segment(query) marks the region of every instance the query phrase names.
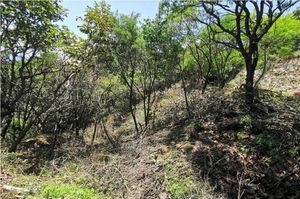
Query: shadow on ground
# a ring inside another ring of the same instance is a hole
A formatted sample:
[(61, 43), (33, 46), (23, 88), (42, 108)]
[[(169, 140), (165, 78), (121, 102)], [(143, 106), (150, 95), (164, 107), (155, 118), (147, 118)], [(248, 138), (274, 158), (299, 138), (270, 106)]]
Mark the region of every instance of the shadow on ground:
[[(210, 105), (202, 103), (202, 106), (219, 107), (213, 109), (214, 113), (210, 114), (208, 118), (204, 118), (203, 113), (196, 113), (202, 120), (193, 119), (175, 122), (168, 135), (164, 142), (169, 145), (175, 145), (184, 141), (187, 141), (194, 146), (191, 151), (186, 152), (187, 158), (193, 166), (195, 174), (198, 174), (199, 180), (205, 178), (220, 191), (227, 194), (229, 198), (260, 198), (300, 198), (300, 176), (299, 167), (300, 153), (299, 149), (300, 133), (298, 127), (300, 123), (300, 112), (294, 99), (275, 96), (280, 94), (264, 91), (260, 91), (260, 97), (256, 103), (256, 109), (255, 113), (242, 109), (244, 101), (239, 99), (239, 95), (231, 96), (234, 101), (221, 98), (217, 104), (224, 104), (220, 106), (211, 104)], [(186, 128), (187, 125), (194, 126), (202, 126), (202, 128)], [(206, 125), (207, 122), (212, 125)]]

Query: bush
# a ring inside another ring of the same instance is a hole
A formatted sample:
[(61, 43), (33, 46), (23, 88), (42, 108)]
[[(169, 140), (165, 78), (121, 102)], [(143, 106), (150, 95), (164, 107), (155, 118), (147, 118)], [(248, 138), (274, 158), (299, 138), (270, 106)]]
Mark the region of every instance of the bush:
[(257, 135), (255, 138), (255, 144), (263, 148), (267, 149), (271, 149), (274, 145), (274, 140), (271, 135), (270, 135), (264, 133)]
[(245, 115), (241, 117), (240, 120), (240, 124), (244, 126), (244, 130), (247, 132), (250, 132), (252, 128), (252, 117), (249, 115)]
[(1, 156), (0, 156), (2, 161), (12, 161), (16, 160), (18, 156), (17, 153), (13, 152), (9, 153), (1, 152)]

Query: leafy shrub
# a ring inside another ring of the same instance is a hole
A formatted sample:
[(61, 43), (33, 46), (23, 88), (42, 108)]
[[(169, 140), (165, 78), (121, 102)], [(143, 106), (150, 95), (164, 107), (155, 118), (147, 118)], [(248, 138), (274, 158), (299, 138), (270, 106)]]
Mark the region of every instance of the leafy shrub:
[(297, 157), (299, 154), (300, 149), (299, 151), (300, 148), (297, 146), (293, 147), (288, 150), (289, 155), (292, 157)]
[(263, 133), (261, 134), (260, 134), (256, 136), (254, 141), (256, 145), (257, 145), (264, 148), (269, 149), (273, 147), (274, 145), (274, 140), (271, 135), (270, 135)]
[(69, 171), (72, 172), (77, 172), (78, 170), (78, 164), (76, 163), (71, 163), (68, 168)]
[(17, 159), (17, 153), (13, 152), (9, 153), (6, 153), (2, 152), (0, 158), (1, 156), (2, 161), (5, 161), (3, 160), (8, 161), (13, 161)]
[(244, 127), (244, 130), (248, 132), (250, 132), (252, 127), (252, 120), (251, 116), (247, 115), (243, 116), (240, 118), (240, 125), (241, 123)]
[(273, 55), (274, 57), (278, 57), (282, 58), (290, 56), (296, 54), (298, 50), (299, 52), (298, 45), (298, 41), (300, 33), (300, 25), (299, 20), (296, 19), (292, 14), (288, 14), (288, 15), (282, 17), (277, 20), (276, 25), (272, 26), (271, 28), (263, 39), (260, 45), (269, 46), (269, 54)]
[[(129, 111), (128, 106), (128, 101), (123, 99), (128, 99), (128, 92), (127, 88), (123, 84), (121, 80), (116, 76), (110, 76), (106, 77), (101, 77), (100, 83), (97, 88), (97, 92), (102, 93), (101, 96), (103, 98), (102, 100), (106, 102), (106, 106), (112, 106), (109, 108), (111, 108), (113, 112), (126, 113)], [(105, 95), (102, 94), (106, 93), (105, 94)]]
[(238, 143), (240, 144), (238, 145), (240, 150), (243, 152), (248, 154), (249, 153), (253, 151), (254, 150), (250, 147), (249, 147), (242, 143)]

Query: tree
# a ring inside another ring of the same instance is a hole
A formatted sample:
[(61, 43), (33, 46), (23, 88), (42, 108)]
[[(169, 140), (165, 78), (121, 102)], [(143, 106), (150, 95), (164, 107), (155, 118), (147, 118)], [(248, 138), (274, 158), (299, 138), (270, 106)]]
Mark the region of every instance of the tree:
[[(128, 110), (132, 116), (136, 132), (141, 134), (147, 127), (152, 114), (151, 109), (156, 97), (156, 86), (159, 79), (163, 73), (166, 57), (162, 55), (164, 51), (162, 43), (166, 43), (157, 32), (163, 33), (159, 28), (158, 23), (149, 21), (145, 22), (141, 28), (138, 24), (138, 15), (133, 14), (129, 15), (113, 15), (108, 5), (102, 2), (89, 9), (84, 18), (84, 23), (81, 30), (88, 35), (88, 40), (87, 44), (89, 65), (97, 68), (100, 76), (117, 76), (123, 84), (127, 88)], [(138, 102), (142, 102), (143, 110), (143, 122), (139, 121), (136, 116)], [(167, 57), (171, 60), (174, 58)]]
[(223, 35), (216, 35), (216, 34), (212, 27), (203, 27), (198, 29), (201, 29), (197, 31), (193, 31), (190, 24), (187, 24), (186, 26), (188, 30), (187, 36), (189, 39), (189, 44), (188, 46), (190, 53), (195, 61), (199, 69), (199, 78), (201, 83), (202, 89), (202, 93), (204, 93), (208, 84), (210, 79), (213, 79), (220, 88), (223, 88), (228, 78), (228, 74), (236, 68), (237, 63), (231, 63), (230, 69), (228, 66), (230, 62), (229, 60), (232, 59), (232, 52), (233, 50), (225, 46), (214, 41), (217, 36), (225, 36)]
[(292, 14), (286, 14), (288, 15), (284, 16), (277, 20), (275, 24), (273, 25), (269, 31), (261, 41), (260, 45), (261, 49), (267, 49), (269, 55), (273, 57), (274, 58), (282, 58), (294, 55), (294, 53), (298, 50), (300, 50), (298, 41), (300, 40), (300, 24), (298, 19)]
[[(157, 15), (155, 24), (156, 30), (150, 35), (156, 35), (157, 39), (156, 45), (157, 57), (161, 60), (159, 64), (163, 67), (163, 78), (167, 80), (171, 83), (177, 82), (179, 79), (181, 82), (181, 84), (185, 101), (186, 109), (190, 118), (192, 115), (191, 109), (190, 107), (188, 97), (188, 90), (187, 86), (188, 78), (188, 71), (186, 66), (187, 50), (184, 46), (187, 46), (183, 27), (184, 27), (183, 22), (184, 21), (181, 15), (175, 16), (170, 17), (165, 13), (163, 4), (161, 2), (160, 6), (158, 15)], [(173, 78), (172, 80), (170, 76)]]
[[(278, 0), (274, 2), (270, 0), (250, 1), (243, 1), (239, 0), (231, 1), (207, 1), (192, 0), (188, 1), (174, 1), (173, 4), (166, 3), (167, 6), (171, 7), (175, 10), (183, 11), (189, 8), (198, 8), (199, 14), (197, 21), (205, 25), (210, 25), (208, 21), (216, 25), (220, 29), (216, 32), (223, 32), (231, 36), (236, 41), (233, 43), (226, 40), (216, 41), (239, 51), (244, 59), (247, 71), (245, 84), (246, 94), (246, 101), (251, 104), (252, 104), (254, 97), (254, 76), (259, 57), (259, 43), (268, 32), (275, 22), (290, 8), (300, 1), (298, 0), (294, 1), (290, 0)], [(228, 26), (228, 22), (224, 23), (223, 18), (228, 15), (227, 19), (232, 21), (233, 26)]]
[(295, 17), (299, 20), (300, 20), (300, 8), (298, 7), (293, 13)]
[(167, 24), (166, 24), (159, 15), (155, 19), (151, 20), (149, 19), (145, 20), (142, 26), (142, 33), (144, 41), (143, 53), (144, 55), (144, 63), (141, 69), (142, 77), (142, 95), (144, 110), (144, 116), (145, 126), (148, 125), (151, 114), (151, 109), (156, 99), (156, 93), (159, 88), (163, 88), (172, 82), (172, 78), (176, 77), (176, 75), (172, 74), (173, 68), (176, 63), (177, 57), (176, 52), (173, 47), (172, 34)]
[(9, 130), (11, 134), (12, 144), (9, 151), (15, 151), (18, 145), (32, 128), (38, 126), (37, 124), (45, 113), (51, 109), (54, 102), (62, 93), (63, 86), (72, 74), (72, 72), (68, 70), (63, 58), (58, 56), (53, 52), (58, 49), (58, 45), (56, 41), (60, 39), (60, 31), (58, 27), (55, 23), (63, 18), (64, 13), (62, 7), (54, 0), (31, 2), (33, 1), (7, 1), (1, 2), (1, 25), (2, 29), (1, 36), (1, 86), (1, 124), (2, 128), (1, 137), (5, 139)]
[[(21, 1), (5, 1), (1, 3), (1, 20), (2, 24), (1, 39), (1, 55), (2, 70), (1, 77), (2, 84), (1, 95), (1, 119), (10, 120), (11, 115), (15, 110), (15, 106), (16, 104), (26, 92), (27, 83), (35, 74), (25, 75), (31, 62), (46, 48), (57, 39), (57, 27), (53, 23), (62, 19), (62, 8), (54, 1), (48, 0), (50, 1), (29, 2)], [(39, 71), (39, 76), (43, 71)]]

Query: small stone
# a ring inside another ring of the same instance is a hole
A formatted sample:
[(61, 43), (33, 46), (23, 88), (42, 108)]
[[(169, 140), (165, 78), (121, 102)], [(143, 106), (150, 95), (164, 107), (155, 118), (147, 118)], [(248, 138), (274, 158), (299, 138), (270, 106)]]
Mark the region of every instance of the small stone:
[(162, 147), (161, 145), (160, 151), (162, 155), (167, 154), (170, 150), (170, 148), (164, 145)]
[(168, 194), (164, 192), (159, 194), (159, 199), (168, 199)]

